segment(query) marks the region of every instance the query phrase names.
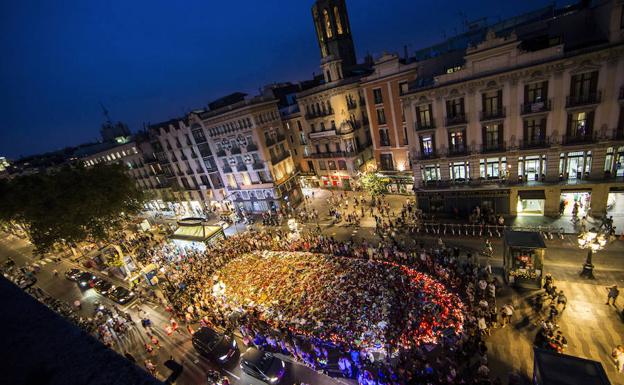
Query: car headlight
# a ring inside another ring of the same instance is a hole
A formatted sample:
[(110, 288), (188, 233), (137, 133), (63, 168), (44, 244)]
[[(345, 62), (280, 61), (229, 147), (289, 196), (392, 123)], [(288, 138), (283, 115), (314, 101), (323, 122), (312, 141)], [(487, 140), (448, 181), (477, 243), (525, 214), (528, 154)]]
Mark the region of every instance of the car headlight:
[(236, 340), (233, 339), (232, 346), (234, 348), (238, 347), (237, 346)]
[(269, 378), (269, 380), (272, 384), (273, 383), (277, 382), (279, 378), (277, 377), (273, 377)]
[(283, 361), (281, 361), (281, 364), (284, 369), (285, 367), (285, 362)]
[(220, 357), (219, 358), (220, 361), (225, 361), (227, 359), (227, 355), (227, 354)]

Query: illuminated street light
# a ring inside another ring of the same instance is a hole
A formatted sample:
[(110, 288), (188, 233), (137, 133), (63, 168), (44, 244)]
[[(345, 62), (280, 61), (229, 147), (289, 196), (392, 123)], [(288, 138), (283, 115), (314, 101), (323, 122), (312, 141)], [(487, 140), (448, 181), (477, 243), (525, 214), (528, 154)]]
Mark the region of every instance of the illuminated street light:
[(599, 233), (594, 230), (596, 229), (592, 229), (584, 233), (580, 236), (578, 240), (579, 248), (588, 250), (586, 260), (583, 266), (583, 270), (580, 274), (580, 276), (590, 279), (594, 279), (593, 270), (594, 266), (592, 262), (593, 253), (595, 253), (603, 249), (606, 245), (607, 241), (605, 235)]

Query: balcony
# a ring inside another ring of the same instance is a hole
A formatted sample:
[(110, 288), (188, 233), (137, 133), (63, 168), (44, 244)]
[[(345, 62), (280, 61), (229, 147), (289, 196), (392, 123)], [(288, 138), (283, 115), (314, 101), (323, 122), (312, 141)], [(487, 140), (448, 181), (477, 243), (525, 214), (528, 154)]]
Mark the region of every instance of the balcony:
[(257, 151), (258, 149), (257, 145), (253, 143), (246, 145), (246, 150), (249, 152), (253, 151)]
[(462, 146), (453, 146), (448, 148), (447, 152), (447, 156), (450, 157), (463, 156), (468, 154), (468, 150), (466, 146), (460, 145)]
[(216, 154), (221, 157), (222, 156), (226, 156), (226, 154), (225, 150), (221, 149), (219, 150), (218, 150)]
[(223, 166), (223, 172), (226, 173), (230, 173), (232, 172), (232, 168), (229, 166)]
[(316, 139), (325, 137), (334, 136), (336, 135), (336, 130), (323, 130), (325, 131), (310, 132), (308, 135), (310, 139)]
[(305, 157), (309, 158), (346, 158), (353, 157), (357, 156), (358, 152), (352, 151), (354, 152), (332, 152), (316, 153), (310, 154)]
[(329, 109), (331, 110), (325, 110), (317, 112), (306, 113), (305, 115), (305, 119), (307, 120), (314, 119), (321, 117), (325, 117), (331, 115), (335, 114), (334, 113), (333, 109)]
[(519, 144), (519, 148), (523, 150), (538, 148), (546, 148), (550, 147), (550, 140), (545, 138), (534, 138), (536, 139), (522, 140), (521, 140)]
[(232, 147), (230, 151), (230, 153), (234, 155), (235, 154), (241, 154), (241, 148), (239, 147)]
[(428, 122), (416, 122), (415, 125), (415, 130), (418, 131), (424, 130), (435, 129), (435, 123), (434, 119), (432, 119)]
[(462, 125), (467, 123), (467, 117), (465, 113), (459, 113), (461, 114), (456, 114), (451, 116), (447, 116), (445, 120), (445, 126), (449, 126)]
[(506, 110), (505, 107), (504, 107), (494, 110), (485, 110), (480, 112), (480, 121), (484, 121), (501, 119), (505, 118), (506, 114)]
[(434, 159), (438, 158), (438, 153), (437, 155), (436, 151), (433, 151), (424, 153), (423, 152), (417, 153), (415, 158), (418, 160), (423, 160)]
[(562, 140), (561, 145), (572, 145), (588, 143), (592, 143), (596, 141), (596, 137), (595, 133), (591, 133), (581, 134), (566, 135), (562, 136)]
[(265, 167), (264, 163), (254, 163), (253, 165), (253, 169), (256, 170), (260, 170), (265, 168)]
[(506, 151), (506, 146), (505, 142), (496, 142), (494, 143), (485, 143), (481, 145), (481, 153), (485, 153), (502, 152)]
[(520, 111), (521, 115), (531, 114), (538, 113), (547, 112), (551, 110), (551, 99), (547, 99), (549, 100), (539, 102), (525, 103), (521, 105)]
[(285, 151), (280, 154), (271, 157), (271, 162), (274, 164), (276, 164), (284, 160), (290, 156), (290, 152), (289, 151)]
[(247, 165), (245, 164), (239, 164), (236, 166), (236, 170), (239, 172), (243, 172), (247, 171)]
[(575, 107), (596, 104), (600, 103), (601, 99), (601, 91), (594, 92), (586, 93), (578, 95), (570, 95), (566, 97), (566, 108), (570, 108)]

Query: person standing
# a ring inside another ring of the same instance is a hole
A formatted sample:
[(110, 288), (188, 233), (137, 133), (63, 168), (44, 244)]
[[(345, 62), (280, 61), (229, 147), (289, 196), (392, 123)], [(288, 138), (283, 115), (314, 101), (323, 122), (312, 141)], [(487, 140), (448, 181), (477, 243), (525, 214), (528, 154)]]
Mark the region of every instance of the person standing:
[(624, 372), (624, 347), (621, 345), (617, 345), (612, 351), (612, 356), (615, 362), (616, 367), (618, 371), (620, 373)]
[(608, 296), (607, 300), (606, 305), (610, 305), (611, 300), (613, 300), (613, 304), (615, 307), (617, 298), (619, 295), (619, 290), (616, 284), (612, 286), (607, 288), (608, 292)]

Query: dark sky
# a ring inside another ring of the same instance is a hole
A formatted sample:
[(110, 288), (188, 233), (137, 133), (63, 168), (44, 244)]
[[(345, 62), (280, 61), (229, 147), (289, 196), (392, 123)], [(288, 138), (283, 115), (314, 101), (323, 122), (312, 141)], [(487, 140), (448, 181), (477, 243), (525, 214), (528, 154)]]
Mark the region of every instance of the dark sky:
[[(36, 1), (34, 0), (0, 1), (0, 156), (15, 157), (57, 149), (97, 139), (103, 118), (98, 101), (103, 102), (114, 120), (123, 120), (134, 132), (142, 127), (143, 122), (158, 122), (182, 115), (186, 111), (203, 107), (211, 100), (237, 90), (254, 93), (261, 85), (277, 81), (295, 81), (309, 78), (314, 71), (318, 72), (319, 57), (310, 11), (313, 0), (166, 1), (154, 0), (69, 1), (61, 0)], [(358, 59), (370, 51), (375, 57), (385, 50), (401, 52), (405, 43), (413, 50), (441, 41), (444, 31), (448, 35), (461, 30), (460, 10), (470, 19), (486, 16), (491, 21), (548, 5), (544, 0), (505, 1), (495, 0), (441, 0), (437, 1), (389, 0), (347, 0)]]

